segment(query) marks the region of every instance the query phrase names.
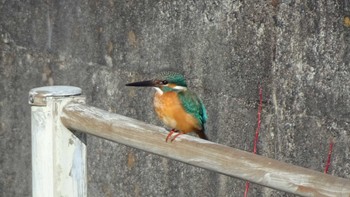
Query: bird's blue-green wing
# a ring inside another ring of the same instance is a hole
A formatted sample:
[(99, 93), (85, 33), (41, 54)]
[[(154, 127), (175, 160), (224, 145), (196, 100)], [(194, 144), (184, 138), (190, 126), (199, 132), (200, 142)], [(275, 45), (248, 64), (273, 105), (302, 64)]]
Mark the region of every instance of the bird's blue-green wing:
[(199, 99), (200, 101), (202, 114), (201, 112), (202, 116), (202, 118), (203, 120), (202, 119), (203, 124), (206, 123), (206, 122), (208, 118), (207, 114), (206, 109), (201, 99)]
[(204, 130), (204, 125), (207, 120), (208, 117), (207, 116), (206, 110), (203, 103), (200, 99), (195, 93), (189, 91), (186, 91), (182, 92), (178, 92), (179, 98), (186, 112), (190, 113), (192, 115), (198, 120), (200, 124), (203, 128)]

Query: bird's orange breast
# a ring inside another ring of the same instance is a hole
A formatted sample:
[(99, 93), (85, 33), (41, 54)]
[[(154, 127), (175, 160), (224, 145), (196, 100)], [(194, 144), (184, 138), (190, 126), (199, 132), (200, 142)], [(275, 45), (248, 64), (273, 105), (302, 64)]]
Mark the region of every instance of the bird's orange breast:
[(155, 110), (160, 119), (169, 127), (174, 128), (181, 131), (181, 132), (186, 133), (194, 131), (199, 131), (202, 129), (197, 120), (190, 114), (185, 111), (178, 97), (176, 92), (165, 92), (161, 94), (157, 92), (154, 99), (154, 104)]

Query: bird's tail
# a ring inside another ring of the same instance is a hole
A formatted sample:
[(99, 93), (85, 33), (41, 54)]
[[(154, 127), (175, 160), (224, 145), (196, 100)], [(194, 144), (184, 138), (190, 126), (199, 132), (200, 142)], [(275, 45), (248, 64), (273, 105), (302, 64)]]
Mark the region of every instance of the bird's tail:
[(204, 128), (203, 130), (196, 132), (200, 138), (207, 140), (209, 140), (206, 134), (205, 133)]

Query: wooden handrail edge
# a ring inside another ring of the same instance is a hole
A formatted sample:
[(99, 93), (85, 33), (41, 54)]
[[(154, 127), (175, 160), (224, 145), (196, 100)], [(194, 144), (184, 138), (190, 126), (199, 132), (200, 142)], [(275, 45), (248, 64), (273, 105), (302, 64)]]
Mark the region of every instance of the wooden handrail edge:
[(165, 143), (165, 138), (168, 133), (165, 129), (137, 120), (117, 114), (112, 113), (87, 105), (75, 102), (71, 102), (64, 106), (60, 119), (67, 128), (96, 136), (155, 154), (219, 173), (242, 179), (271, 188), (303, 196), (350, 196), (350, 180), (333, 176), (305, 168), (293, 165), (233, 148), (187, 135), (181, 135), (173, 142)]

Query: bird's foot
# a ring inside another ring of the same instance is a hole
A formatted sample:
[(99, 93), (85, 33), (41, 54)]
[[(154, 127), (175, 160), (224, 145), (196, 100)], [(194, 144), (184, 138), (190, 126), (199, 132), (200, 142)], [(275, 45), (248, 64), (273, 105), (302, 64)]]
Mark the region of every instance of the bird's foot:
[(171, 137), (173, 133), (178, 132), (180, 132), (176, 134), (171, 140), (172, 143), (175, 139), (176, 138), (180, 135), (184, 133), (177, 131), (179, 130), (172, 129), (168, 135), (167, 136), (165, 141), (168, 142), (169, 138)]
[(176, 134), (171, 140), (172, 143), (175, 139), (176, 138), (180, 135), (184, 133), (179, 132), (181, 133)]
[[(173, 128), (167, 136), (165, 141), (167, 142), (168, 140), (174, 132), (176, 132), (175, 128), (174, 130)], [(173, 141), (172, 139), (171, 141)]]

